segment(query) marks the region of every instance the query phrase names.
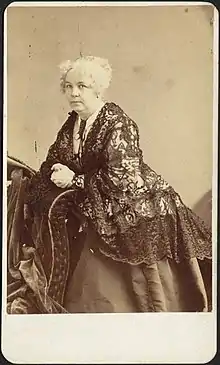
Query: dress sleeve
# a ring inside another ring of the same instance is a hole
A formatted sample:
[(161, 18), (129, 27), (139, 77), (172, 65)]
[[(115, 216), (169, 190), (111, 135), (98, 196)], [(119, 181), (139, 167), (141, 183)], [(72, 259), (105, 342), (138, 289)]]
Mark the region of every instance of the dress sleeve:
[(45, 161), (41, 164), (39, 172), (41, 173), (42, 177), (46, 178), (50, 177), (51, 173), (51, 168), (56, 161), (59, 161), (59, 157), (57, 143), (57, 139), (50, 147), (48, 151), (47, 157), (46, 157)]
[[(109, 130), (103, 146), (102, 165), (89, 179), (85, 178), (85, 194), (84, 201), (81, 205), (84, 214), (90, 218), (96, 230), (101, 237), (109, 237), (120, 231), (129, 229), (131, 222), (130, 217), (136, 215), (136, 210), (141, 212), (143, 200), (145, 199), (146, 193), (149, 189), (149, 181), (146, 172), (147, 167), (143, 162), (143, 155), (139, 145), (139, 135), (138, 128), (135, 122), (128, 118), (123, 117), (118, 120), (111, 130)], [(152, 178), (152, 184), (155, 179), (155, 174)]]
[(139, 143), (139, 134), (137, 125), (132, 121), (130, 120), (125, 122), (121, 121), (115, 126), (108, 139), (105, 151), (106, 159), (106, 168), (102, 169), (104, 174), (113, 191), (134, 197), (142, 194), (148, 190), (148, 187), (143, 175), (143, 156)]

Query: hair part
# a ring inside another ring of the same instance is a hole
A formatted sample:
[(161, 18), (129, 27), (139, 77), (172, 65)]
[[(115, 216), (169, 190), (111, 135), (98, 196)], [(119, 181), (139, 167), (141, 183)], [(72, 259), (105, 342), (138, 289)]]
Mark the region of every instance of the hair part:
[(74, 61), (69, 60), (65, 61), (60, 64), (60, 87), (62, 92), (65, 93), (65, 86), (67, 73), (71, 70), (83, 69), (90, 76), (92, 81), (91, 86), (95, 89), (98, 94), (103, 94), (105, 90), (109, 87), (112, 77), (112, 69), (107, 59), (99, 58), (101, 57), (87, 56), (83, 56), (78, 58)]

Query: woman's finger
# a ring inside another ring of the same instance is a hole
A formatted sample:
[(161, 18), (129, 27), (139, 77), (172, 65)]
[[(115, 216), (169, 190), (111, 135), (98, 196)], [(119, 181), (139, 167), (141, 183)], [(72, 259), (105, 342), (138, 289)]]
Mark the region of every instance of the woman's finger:
[(54, 180), (62, 181), (66, 180), (65, 181), (67, 180), (65, 175), (62, 170), (57, 170), (59, 171), (53, 171), (52, 175), (51, 173), (51, 178), (52, 182)]
[(57, 186), (61, 188), (65, 188), (69, 186), (70, 186), (70, 182), (69, 180), (67, 181), (68, 180), (53, 179), (52, 182)]
[(67, 185), (66, 187), (69, 188), (73, 185), (72, 181), (70, 181)]
[(53, 171), (58, 171), (60, 170), (65, 166), (59, 163), (57, 163), (55, 164), (51, 167), (52, 172)]
[(56, 172), (53, 172), (50, 178), (52, 182), (56, 181), (60, 181), (63, 180), (58, 177)]

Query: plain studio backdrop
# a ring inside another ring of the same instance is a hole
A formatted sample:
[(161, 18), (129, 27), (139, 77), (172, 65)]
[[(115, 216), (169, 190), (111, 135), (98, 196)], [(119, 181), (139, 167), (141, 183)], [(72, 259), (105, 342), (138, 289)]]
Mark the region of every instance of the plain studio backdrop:
[(98, 56), (107, 58), (113, 67), (113, 79), (108, 94), (108, 99), (117, 103), (137, 122), (140, 130), (141, 144), (144, 154), (145, 162), (165, 178), (180, 194), (187, 205), (193, 207), (212, 187), (212, 142), (213, 96), (213, 26), (212, 22), (213, 6), (186, 6), (100, 7), (9, 7), (7, 19), (7, 65), (8, 69), (7, 86), (8, 107), (7, 114), (8, 136), (7, 152), (37, 169), (46, 156), (48, 148), (54, 140), (59, 129), (66, 119), (69, 110), (66, 100), (60, 91), (59, 80), (59, 65), (63, 60), (78, 58), (81, 54)]

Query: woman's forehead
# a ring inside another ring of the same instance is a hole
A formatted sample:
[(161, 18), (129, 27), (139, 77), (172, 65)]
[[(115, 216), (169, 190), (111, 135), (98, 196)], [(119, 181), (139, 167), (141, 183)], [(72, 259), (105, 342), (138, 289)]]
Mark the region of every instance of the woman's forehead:
[(79, 69), (79, 67), (75, 69), (72, 69), (67, 73), (66, 78), (66, 82), (75, 83), (84, 82), (86, 83), (91, 82), (92, 76), (90, 71), (86, 69), (81, 67)]

